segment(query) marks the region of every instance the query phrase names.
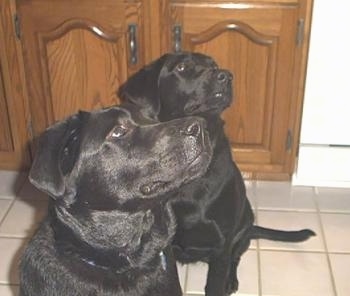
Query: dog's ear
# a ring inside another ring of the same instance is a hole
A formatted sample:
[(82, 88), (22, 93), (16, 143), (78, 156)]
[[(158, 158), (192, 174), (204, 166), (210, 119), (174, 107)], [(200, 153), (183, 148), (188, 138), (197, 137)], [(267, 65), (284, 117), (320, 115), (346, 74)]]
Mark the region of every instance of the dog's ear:
[(40, 137), (38, 142), (36, 154), (29, 174), (29, 179), (31, 183), (41, 190), (47, 193), (55, 199), (56, 199), (62, 196), (66, 193), (66, 184), (65, 180), (67, 175), (71, 172), (78, 158), (81, 140), (81, 134), (83, 123), (88, 115), (90, 113), (84, 112), (79, 112), (79, 113), (70, 117), (63, 121), (57, 123), (48, 128)]
[(153, 119), (156, 119), (158, 114), (159, 114), (160, 108), (159, 85), (159, 81), (163, 67), (166, 61), (170, 54), (165, 54), (157, 60), (146, 66), (134, 74), (120, 87), (118, 91), (118, 95), (123, 102), (128, 102), (136, 105), (141, 108), (145, 115)]

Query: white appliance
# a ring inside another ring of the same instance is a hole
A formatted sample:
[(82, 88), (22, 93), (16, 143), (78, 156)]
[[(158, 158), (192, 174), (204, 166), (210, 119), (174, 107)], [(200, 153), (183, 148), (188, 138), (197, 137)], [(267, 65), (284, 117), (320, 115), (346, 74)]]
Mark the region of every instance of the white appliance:
[(350, 20), (350, 2), (341, 0), (328, 1), (324, 0), (316, 0), (314, 4), (308, 64), (301, 133), (301, 138), (297, 168), (293, 180), (293, 184), (300, 185), (330, 186), (339, 187), (350, 187), (350, 40), (349, 36)]

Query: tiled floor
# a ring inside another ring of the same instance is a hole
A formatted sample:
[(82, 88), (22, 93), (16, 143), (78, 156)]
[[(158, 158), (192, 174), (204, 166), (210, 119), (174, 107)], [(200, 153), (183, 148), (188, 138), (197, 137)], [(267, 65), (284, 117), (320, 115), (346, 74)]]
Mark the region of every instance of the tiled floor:
[[(250, 200), (255, 210), (257, 223), (269, 227), (287, 229), (312, 228), (317, 232), (317, 236), (303, 243), (296, 244), (280, 243), (263, 240), (252, 242), (250, 249), (243, 255), (239, 268), (240, 290), (236, 295), (293, 296), (350, 296), (350, 283), (349, 279), (350, 265), (350, 189), (313, 188), (309, 187), (292, 187), (288, 182), (249, 182), (247, 186)], [(38, 223), (44, 216), (47, 202), (46, 197), (35, 190), (26, 180), (25, 176), (19, 176), (13, 172), (0, 171), (0, 296), (12, 296), (18, 294), (18, 262), (22, 249)], [(187, 296), (203, 295), (203, 288), (206, 275), (206, 265), (201, 264), (186, 266), (179, 266), (181, 283)]]

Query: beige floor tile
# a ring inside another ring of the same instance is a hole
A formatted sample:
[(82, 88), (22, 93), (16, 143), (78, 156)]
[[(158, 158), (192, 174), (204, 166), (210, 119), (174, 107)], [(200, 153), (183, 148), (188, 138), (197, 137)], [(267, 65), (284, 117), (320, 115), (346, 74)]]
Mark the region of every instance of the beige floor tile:
[(261, 251), (260, 255), (261, 263), (261, 273), (262, 291), (263, 295), (299, 296), (334, 296), (326, 255), (321, 253), (280, 252), (265, 251)]
[[(258, 295), (258, 273), (257, 254), (257, 250), (249, 250), (244, 253), (241, 259), (238, 269), (239, 289), (238, 293), (231, 295)], [(206, 281), (208, 268), (206, 264), (199, 263), (197, 264), (189, 265), (188, 275), (188, 279), (186, 293), (189, 294), (196, 294), (200, 293), (204, 294), (204, 289)]]
[(350, 252), (350, 214), (327, 214), (321, 213), (321, 217), (325, 234), (327, 245), (330, 252)]
[(257, 250), (249, 250), (242, 255), (241, 261), (238, 267), (238, 273), (239, 286), (238, 293), (233, 295), (258, 295), (259, 291), (258, 282), (258, 271), (257, 254)]
[(245, 183), (246, 189), (246, 194), (249, 201), (253, 209), (255, 209), (257, 207), (256, 196), (256, 182), (254, 181), (247, 181), (246, 179)]
[(0, 295), (3, 296), (18, 296), (19, 294), (19, 290), (18, 286), (12, 285), (0, 285)]
[(18, 284), (19, 282), (18, 277), (18, 273), (19, 261), (24, 248), (27, 241), (24, 239), (4, 238), (0, 238), (0, 250), (1, 256), (0, 261), (1, 259), (0, 270), (0, 284)]
[(8, 199), (0, 199), (0, 222), (1, 222), (8, 210), (10, 206), (13, 201)]
[(0, 170), (0, 197), (2, 198), (6, 198), (10, 199), (14, 198), (19, 189), (23, 185), (24, 179), (24, 174), (16, 172), (17, 171), (6, 171)]
[(341, 188), (343, 189), (336, 188), (317, 188), (318, 193), (317, 196), (317, 200), (319, 207), (320, 211), (329, 212), (341, 212), (350, 213), (350, 189)]
[(285, 230), (298, 230), (308, 228), (314, 231), (317, 235), (310, 238), (306, 241), (298, 243), (293, 243), (279, 242), (267, 240), (260, 240), (259, 243), (261, 249), (291, 250), (298, 251), (325, 251), (324, 244), (322, 238), (322, 232), (320, 227), (317, 213), (307, 212), (289, 212), (267, 211), (258, 211), (258, 224), (262, 226), (276, 229)]
[(19, 237), (27, 237), (32, 235), (40, 221), (42, 221), (47, 211), (47, 202), (41, 201), (31, 201), (15, 200), (10, 210), (3, 221), (0, 226), (0, 236)]
[(257, 249), (257, 240), (256, 239), (252, 239), (250, 242), (249, 250), (250, 248), (250, 250), (254, 250)]
[(350, 253), (349, 255), (339, 254), (330, 254), (330, 258), (332, 267), (333, 275), (334, 275), (337, 293), (338, 296), (346, 296), (350, 295), (350, 284), (349, 277), (350, 257)]
[(313, 197), (315, 193), (313, 187), (304, 187), (292, 186), (290, 182), (277, 182), (257, 181), (256, 196), (258, 209), (262, 209), (302, 211), (316, 211), (316, 208)]
[(179, 263), (177, 263), (177, 267), (179, 278), (180, 284), (183, 292), (184, 290), (185, 292), (186, 271), (187, 273), (187, 265), (183, 265)]
[[(258, 294), (249, 294), (237, 292), (238, 293), (231, 294), (231, 296), (258, 296)], [(204, 293), (190, 293), (188, 294), (184, 294), (184, 296), (193, 296), (204, 295)]]
[(202, 293), (203, 296), (204, 294), (204, 289), (206, 281), (208, 266), (207, 268), (207, 264), (202, 263), (199, 263), (195, 264), (190, 264), (188, 267), (188, 272), (186, 292), (187, 294), (191, 294)]

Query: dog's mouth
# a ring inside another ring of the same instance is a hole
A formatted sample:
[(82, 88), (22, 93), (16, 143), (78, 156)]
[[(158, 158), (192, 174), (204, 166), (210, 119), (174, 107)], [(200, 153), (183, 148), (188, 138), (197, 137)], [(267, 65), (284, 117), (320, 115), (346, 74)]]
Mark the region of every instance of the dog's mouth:
[[(169, 191), (173, 185), (171, 184), (175, 182), (170, 181), (156, 180), (157, 181), (152, 181), (141, 185), (139, 189), (141, 193), (145, 196), (149, 196), (157, 193)], [(193, 176), (196, 172), (202, 161), (202, 154), (206, 152), (201, 152), (193, 159), (185, 170), (187, 171), (187, 174)], [(186, 181), (191, 178), (185, 178), (185, 182)]]
[(151, 195), (156, 192), (162, 191), (166, 189), (168, 187), (169, 183), (168, 181), (161, 181), (157, 180), (140, 186), (140, 192), (144, 195), (146, 196)]
[(216, 99), (220, 99), (224, 97), (224, 93), (222, 92), (215, 92), (214, 95), (215, 100)]
[[(186, 183), (199, 176), (205, 172), (209, 164), (211, 157), (211, 152), (204, 149), (200, 151), (194, 158), (190, 160), (187, 166), (181, 172), (185, 171), (186, 175), (181, 183)], [(168, 181), (162, 180), (154, 180), (156, 181), (151, 181), (144, 184), (139, 187), (140, 192), (145, 196), (149, 196), (170, 191), (176, 187), (175, 182), (167, 180)]]
[(200, 113), (205, 112), (218, 110), (221, 111), (229, 106), (231, 102), (231, 96), (230, 92), (226, 91), (217, 91), (204, 102), (197, 103), (185, 106), (184, 110), (187, 115), (191, 115)]
[(205, 121), (201, 119), (201, 125), (198, 119), (195, 121), (188, 121), (188, 124), (182, 126), (180, 131), (183, 141), (178, 140), (171, 142), (168, 148), (163, 150), (157, 157), (157, 162), (151, 162), (150, 169), (152, 173), (147, 175), (143, 180), (139, 187), (139, 192), (145, 197), (151, 197), (157, 194), (162, 194), (170, 192), (188, 182), (205, 174), (210, 163), (213, 151), (208, 132), (205, 129)]

